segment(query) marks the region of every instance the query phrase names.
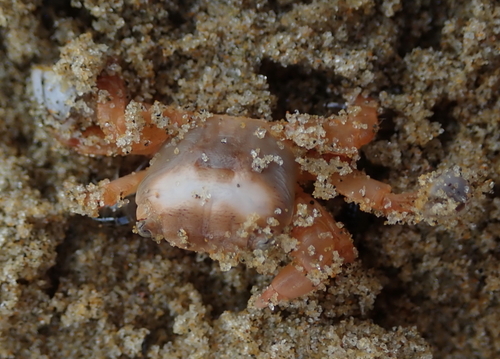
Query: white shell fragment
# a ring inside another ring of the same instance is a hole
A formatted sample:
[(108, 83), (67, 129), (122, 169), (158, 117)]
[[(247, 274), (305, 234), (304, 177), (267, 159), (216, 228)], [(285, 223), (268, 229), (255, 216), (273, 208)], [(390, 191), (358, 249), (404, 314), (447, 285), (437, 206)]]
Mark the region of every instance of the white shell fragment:
[(77, 96), (76, 90), (65, 81), (63, 77), (55, 72), (51, 67), (45, 66), (35, 66), (31, 72), (31, 81), (35, 100), (40, 105), (46, 109), (56, 118), (61, 120), (67, 118), (74, 103)]

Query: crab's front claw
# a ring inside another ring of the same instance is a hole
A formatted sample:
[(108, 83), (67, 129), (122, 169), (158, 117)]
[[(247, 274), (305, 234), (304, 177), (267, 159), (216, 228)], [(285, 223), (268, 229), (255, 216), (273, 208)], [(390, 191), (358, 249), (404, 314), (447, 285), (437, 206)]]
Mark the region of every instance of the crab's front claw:
[(31, 80), (34, 96), (37, 103), (51, 114), (58, 122), (55, 126), (54, 136), (64, 145), (72, 148), (81, 154), (90, 155), (154, 155), (168, 138), (181, 126), (188, 122), (193, 114), (173, 107), (158, 105), (151, 105), (128, 100), (124, 79), (118, 74), (108, 74), (104, 72), (97, 77), (96, 83), (93, 91), (80, 95), (70, 81), (59, 74), (50, 66), (36, 66), (32, 69)]

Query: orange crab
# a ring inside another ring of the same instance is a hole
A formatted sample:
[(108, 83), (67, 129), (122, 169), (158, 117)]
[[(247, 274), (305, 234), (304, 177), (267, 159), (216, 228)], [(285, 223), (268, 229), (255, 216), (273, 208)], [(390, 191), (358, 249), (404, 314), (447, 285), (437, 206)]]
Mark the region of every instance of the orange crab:
[[(157, 240), (166, 239), (171, 245), (194, 251), (207, 253), (216, 259), (227, 253), (237, 256), (239, 252), (267, 249), (282, 232), (288, 234), (296, 243), (289, 254), (290, 263), (280, 270), (269, 286), (256, 300), (255, 305), (261, 308), (278, 301), (296, 298), (316, 290), (334, 261), (352, 262), (357, 255), (350, 235), (317, 200), (302, 190), (301, 185), (315, 180), (317, 197), (327, 199), (339, 194), (359, 204), (362, 210), (404, 218), (418, 212), (417, 193), (393, 194), (389, 185), (373, 179), (355, 168), (359, 148), (373, 139), (378, 127), (377, 107), (374, 101), (359, 96), (348, 110), (327, 118), (295, 114), (276, 122), (232, 116), (190, 112), (158, 104), (151, 105), (128, 101), (125, 83), (117, 74), (102, 74), (97, 81), (94, 125), (79, 134), (59, 140), (81, 153), (88, 155), (119, 155), (138, 154), (153, 157), (149, 168), (101, 185), (98, 197), (99, 207), (112, 206), (134, 193), (137, 206), (136, 233)], [(43, 98), (38, 100), (54, 113), (62, 111), (64, 101), (70, 90), (60, 90), (53, 84), (53, 95), (41, 80), (44, 95), (59, 101), (57, 106)], [(38, 78), (51, 77), (48, 69), (38, 68)], [(90, 193), (85, 201), (92, 201)]]

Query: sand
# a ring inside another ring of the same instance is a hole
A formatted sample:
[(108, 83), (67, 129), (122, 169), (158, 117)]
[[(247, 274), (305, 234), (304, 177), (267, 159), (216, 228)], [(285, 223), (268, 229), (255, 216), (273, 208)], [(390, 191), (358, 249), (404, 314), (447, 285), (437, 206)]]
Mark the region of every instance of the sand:
[[(54, 0), (30, 2), (0, 0), (0, 305), (0, 358), (407, 358), (497, 358), (500, 354), (499, 252), (497, 246), (500, 236), (499, 160), (500, 6), (493, 1), (409, 1), (389, 0), (237, 1), (133, 2), (88, 0), (65, 2)], [(123, 74), (133, 100), (177, 105), (183, 108), (273, 120), (284, 118), (287, 111), (326, 116), (362, 92), (376, 99), (383, 110), (381, 128), (375, 140), (363, 148), (358, 167), (401, 192), (417, 189), (422, 175), (458, 167), (471, 186), (470, 198), (462, 209), (435, 224), (384, 224), (384, 219), (361, 212), (338, 197), (326, 203), (329, 209), (352, 232), (360, 258), (327, 283), (327, 289), (271, 309), (258, 310), (246, 304), (270, 282), (272, 274), (262, 275), (242, 264), (226, 272), (210, 258), (133, 235), (130, 225), (105, 224), (75, 213), (70, 194), (81, 186), (124, 175), (145, 163), (142, 157), (85, 157), (61, 145), (54, 136), (62, 124), (35, 105), (30, 77), (33, 65), (53, 65), (82, 93), (92, 90), (98, 75), (111, 60)]]

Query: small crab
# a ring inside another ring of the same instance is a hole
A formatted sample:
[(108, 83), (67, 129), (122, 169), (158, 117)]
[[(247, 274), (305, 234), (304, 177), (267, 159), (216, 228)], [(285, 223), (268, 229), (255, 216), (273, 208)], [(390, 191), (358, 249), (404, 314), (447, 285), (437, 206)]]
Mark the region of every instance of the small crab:
[[(250, 118), (190, 112), (156, 103), (152, 105), (129, 101), (123, 79), (117, 74), (102, 73), (97, 80), (97, 92), (93, 95), (94, 125), (68, 136), (56, 135), (61, 142), (85, 155), (119, 155), (138, 154), (152, 157), (148, 168), (115, 180), (102, 182), (95, 193), (87, 193), (84, 197), (85, 205), (96, 199), (99, 207), (113, 206), (134, 193), (137, 206), (137, 221), (135, 231), (142, 236), (159, 240), (166, 239), (171, 245), (193, 251), (207, 253), (214, 258), (221, 258), (225, 255), (236, 256), (243, 251), (266, 250), (286, 234), (293, 244), (289, 251), (290, 263), (281, 269), (271, 283), (255, 301), (255, 305), (261, 308), (281, 300), (289, 300), (311, 293), (332, 274), (332, 263), (351, 263), (357, 255), (350, 235), (314, 197), (302, 190), (302, 185), (315, 181), (315, 197), (328, 199), (340, 194), (359, 205), (362, 210), (409, 222), (421, 221), (420, 211), (426, 204), (421, 195), (436, 192), (435, 186), (422, 192), (394, 194), (389, 185), (373, 179), (355, 168), (359, 149), (373, 139), (378, 128), (377, 105), (373, 100), (359, 96), (352, 105), (338, 115), (324, 117), (296, 114), (288, 115), (286, 120), (274, 122)], [(70, 102), (77, 96), (71, 86), (61, 86), (62, 80), (49, 67), (34, 68), (32, 75), (35, 98), (56, 117), (66, 121), (74, 115)], [(441, 187), (454, 186), (453, 196), (459, 196), (459, 202), (465, 202), (468, 188), (458, 174), (446, 174)]]

